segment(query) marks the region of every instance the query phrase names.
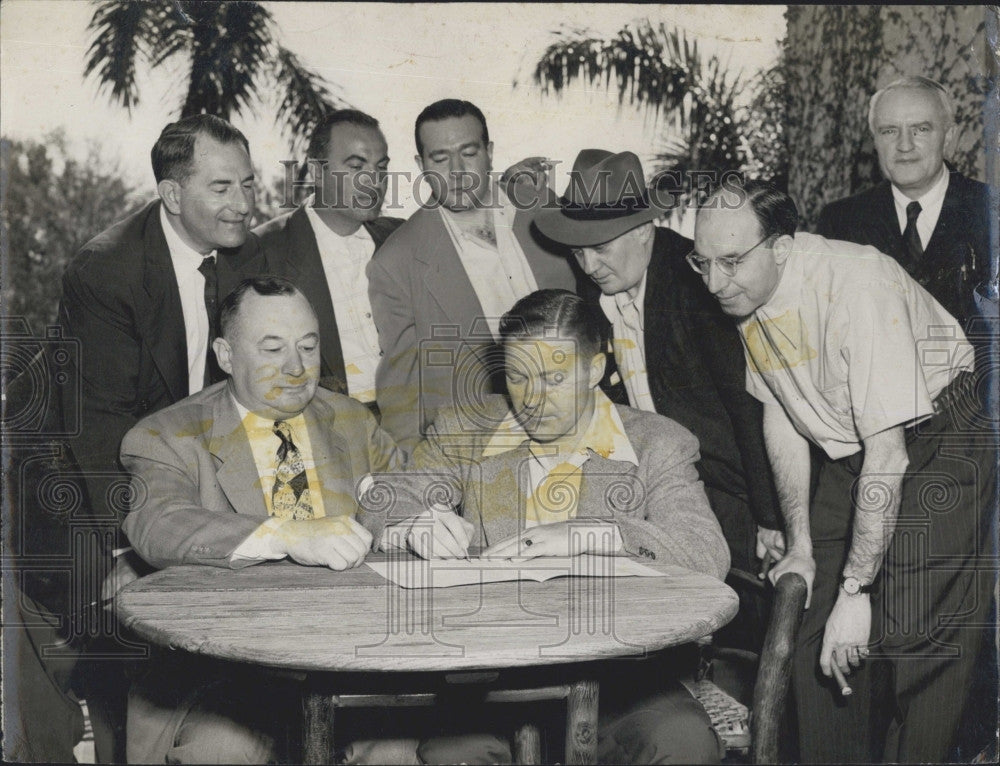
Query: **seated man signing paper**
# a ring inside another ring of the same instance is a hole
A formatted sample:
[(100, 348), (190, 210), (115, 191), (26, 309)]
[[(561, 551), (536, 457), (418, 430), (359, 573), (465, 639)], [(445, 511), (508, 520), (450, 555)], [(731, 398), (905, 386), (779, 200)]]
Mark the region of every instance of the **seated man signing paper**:
[[(486, 396), (475, 411), (443, 410), (415, 450), (407, 473), (383, 478), (395, 497), (382, 543), (387, 548), (407, 546), (423, 557), (465, 557), (471, 545), (489, 557), (565, 556), (586, 553), (635, 556), (643, 560), (673, 563), (722, 579), (729, 566), (729, 550), (697, 475), (698, 442), (690, 432), (666, 417), (611, 403), (598, 387), (606, 363), (601, 352), (604, 319), (578, 296), (563, 290), (539, 290), (518, 301), (499, 323), (509, 397)], [(601, 684), (598, 763), (719, 762), (719, 744), (704, 711), (675, 679), (679, 669), (649, 662), (616, 664)], [(364, 501), (378, 494), (379, 476)], [(455, 751), (453, 760), (471, 762), (462, 751)]]

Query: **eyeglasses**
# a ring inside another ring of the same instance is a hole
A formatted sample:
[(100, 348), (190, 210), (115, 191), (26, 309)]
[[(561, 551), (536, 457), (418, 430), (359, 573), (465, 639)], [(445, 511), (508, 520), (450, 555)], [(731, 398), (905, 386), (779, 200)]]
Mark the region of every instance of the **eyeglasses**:
[(735, 277), (736, 270), (751, 252), (771, 238), (769, 234), (744, 252), (737, 255), (710, 259), (699, 256), (693, 249), (685, 258), (694, 271), (703, 276), (708, 276), (713, 262), (726, 277)]

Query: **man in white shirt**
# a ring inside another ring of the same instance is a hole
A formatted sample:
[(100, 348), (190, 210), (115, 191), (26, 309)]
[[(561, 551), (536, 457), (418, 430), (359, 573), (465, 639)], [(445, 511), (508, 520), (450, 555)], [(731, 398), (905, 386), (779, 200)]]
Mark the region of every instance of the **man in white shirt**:
[(417, 161), (431, 189), (429, 199), (421, 199), (422, 206), (378, 251), (368, 267), (370, 298), (383, 356), (376, 371), (376, 389), (384, 425), (404, 449), (411, 450), (439, 408), (502, 388), (495, 345), (497, 320), (518, 299), (538, 288), (575, 288), (575, 275), (560, 246), (537, 239), (530, 230), (531, 208), (540, 199), (520, 186), (513, 201), (491, 177), (493, 147), (482, 111), (470, 102), (448, 99), (427, 106), (416, 119)]
[(331, 112), (315, 127), (307, 152), (307, 170), (312, 170), (314, 192), (296, 210), (269, 221), (255, 230), (265, 254), (265, 271), (288, 278), (302, 291), (316, 311), (320, 327), (321, 345), (320, 385), (363, 402), (376, 412), (375, 372), (381, 356), (368, 292), (367, 265), (375, 251), (404, 220), (381, 215), (389, 161), (387, 144), (376, 119), (360, 111), (347, 109)]
[[(697, 215), (694, 252), (687, 258), (726, 313), (738, 320), (747, 360), (747, 391), (763, 402), (765, 440), (784, 516), (787, 544), (770, 578), (795, 570), (808, 581), (811, 596), (796, 644), (793, 674), (802, 762), (945, 762), (955, 737), (975, 667), (981, 627), (989, 608), (991, 545), (980, 533), (996, 484), (996, 452), (976, 415), (972, 349), (956, 320), (892, 259), (873, 248), (796, 232), (798, 212), (790, 197), (766, 182), (752, 181), (725, 193), (739, 193), (742, 205), (725, 207), (713, 196)], [(822, 451), (812, 494), (810, 442)]]
[[(320, 345), (317, 319), (305, 297), (288, 280), (264, 275), (243, 281), (221, 304), (221, 335), (214, 347), (227, 379), (141, 421), (122, 441), (122, 459), (143, 502), (126, 517), (123, 527), (137, 553), (155, 568), (191, 563), (237, 568), (286, 556), (299, 563), (341, 569), (357, 566), (381, 533), (381, 517), (357, 512), (355, 479), (371, 471), (393, 470), (402, 464), (401, 453), (365, 407), (351, 398), (318, 388)], [(278, 745), (266, 711), (270, 710), (258, 696), (219, 722), (218, 699), (199, 696), (190, 710), (165, 710), (153, 701), (175, 669), (159, 667), (130, 695), (128, 762), (233, 762), (243, 760), (249, 751), (266, 763)], [(198, 687), (207, 694), (217, 694), (198, 678)]]

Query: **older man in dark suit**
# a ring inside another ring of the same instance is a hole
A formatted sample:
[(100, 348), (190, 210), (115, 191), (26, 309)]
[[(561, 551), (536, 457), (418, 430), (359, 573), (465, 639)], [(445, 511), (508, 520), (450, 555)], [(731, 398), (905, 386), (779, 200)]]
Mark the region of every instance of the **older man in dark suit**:
[(368, 292), (368, 280), (365, 270), (373, 254), (404, 220), (380, 215), (385, 195), (389, 159), (386, 141), (376, 119), (360, 111), (347, 109), (331, 112), (315, 127), (307, 152), (307, 165), (314, 165), (315, 192), (295, 210), (266, 223), (255, 230), (265, 254), (267, 272), (288, 278), (306, 295), (317, 314), (321, 333), (321, 385), (331, 390), (349, 395), (375, 409), (375, 371), (381, 355)]
[[(122, 440), (122, 460), (132, 475), (136, 494), (145, 500), (126, 517), (123, 527), (136, 551), (155, 568), (190, 563), (236, 568), (287, 556), (299, 563), (341, 570), (358, 565), (382, 531), (383, 517), (358, 512), (354, 483), (365, 473), (395, 469), (402, 464), (401, 453), (365, 407), (350, 398), (318, 388), (320, 345), (317, 319), (305, 297), (286, 279), (263, 275), (243, 281), (223, 302), (215, 351), (227, 379), (142, 420)], [(281, 715), (258, 691), (247, 697), (241, 679), (210, 666), (194, 675), (188, 662), (155, 664), (135, 686), (129, 700), (128, 762), (269, 762), (280, 749)]]
[(871, 245), (894, 258), (959, 321), (974, 342), (980, 334), (969, 321), (982, 315), (976, 303), (975, 292), (990, 276), (990, 220), (996, 213), (990, 206), (987, 186), (947, 167), (944, 157), (956, 137), (955, 110), (949, 94), (939, 83), (924, 77), (907, 77), (894, 81), (873, 95), (869, 110), (869, 125), (885, 180), (871, 189), (827, 205), (820, 214), (816, 232), (824, 237)]
[[(248, 226), (254, 207), (253, 172), (246, 138), (230, 124), (212, 115), (197, 115), (166, 126), (150, 153), (159, 199), (89, 241), (71, 261), (64, 276), (59, 318), (65, 336), (80, 341), (79, 367), (69, 372), (81, 379), (81, 399), (67, 398), (63, 408), (78, 408), (81, 432), (70, 444), (73, 457), (84, 477), (90, 512), (97, 526), (120, 521), (127, 508), (116, 501), (127, 478), (117, 460), (121, 438), (140, 418), (181, 399), (221, 376), (209, 347), (214, 337), (217, 301), (247, 272), (253, 273), (261, 266), (254, 244), (247, 245)], [(110, 550), (102, 550), (96, 561), (79, 562), (89, 568), (82, 581), (99, 583), (111, 564)], [(92, 686), (84, 691), (96, 722), (101, 720), (100, 692)], [(90, 675), (102, 685), (112, 671), (107, 668)], [(102, 727), (95, 725), (95, 738), (102, 749)], [(83, 607), (100, 594), (85, 594)]]

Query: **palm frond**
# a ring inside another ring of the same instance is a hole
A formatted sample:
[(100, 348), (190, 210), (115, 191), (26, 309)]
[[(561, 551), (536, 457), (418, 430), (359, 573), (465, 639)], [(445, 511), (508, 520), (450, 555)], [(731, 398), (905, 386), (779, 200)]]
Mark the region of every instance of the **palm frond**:
[(87, 30), (94, 35), (87, 53), (84, 76), (96, 74), (100, 89), (110, 88), (111, 100), (130, 110), (140, 102), (136, 82), (136, 66), (139, 59), (147, 57), (149, 49), (158, 44), (159, 29), (152, 19), (162, 4), (158, 2), (122, 2), (118, 0), (102, 0), (97, 5)]
[(626, 26), (610, 39), (599, 38), (579, 29), (563, 29), (555, 33), (558, 39), (548, 47), (535, 67), (532, 79), (546, 92), (560, 93), (576, 80), (617, 92), (619, 103), (648, 106), (656, 112), (676, 109), (700, 73), (701, 61), (696, 42), (692, 44), (682, 30), (666, 29), (663, 24), (653, 27), (647, 20), (634, 25)]
[(275, 121), (280, 124), (283, 132), (296, 145), (307, 140), (313, 129), (324, 115), (333, 110), (350, 106), (341, 96), (332, 94), (321, 77), (303, 66), (294, 53), (278, 45), (276, 63), (273, 74), (280, 100)]
[(273, 19), (268, 11), (255, 2), (230, 2), (226, 3), (187, 3), (186, 9), (191, 21), (191, 75), (187, 96), (181, 112), (182, 117), (204, 112), (227, 119), (250, 105), (260, 75), (266, 64), (274, 55), (275, 44), (272, 32)]

